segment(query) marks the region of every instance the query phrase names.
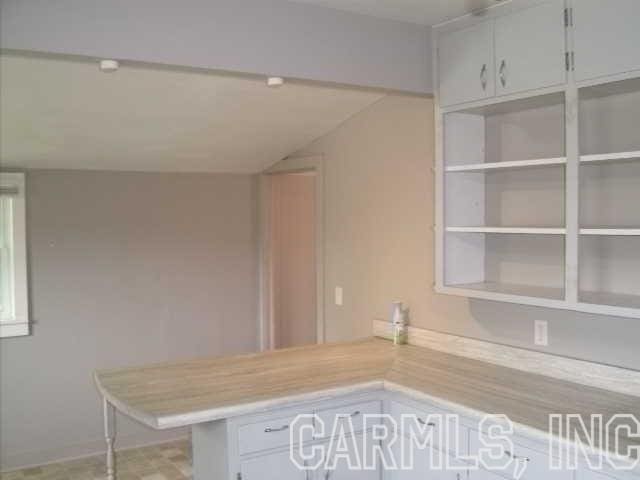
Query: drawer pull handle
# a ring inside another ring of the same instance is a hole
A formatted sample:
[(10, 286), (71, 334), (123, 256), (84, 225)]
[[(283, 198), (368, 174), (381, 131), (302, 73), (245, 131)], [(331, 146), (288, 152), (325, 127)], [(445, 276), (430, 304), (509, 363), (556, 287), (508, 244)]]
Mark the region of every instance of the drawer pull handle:
[(436, 426), (436, 424), (432, 422), (428, 422), (428, 423), (424, 420), (420, 418), (417, 419), (420, 424), (428, 426), (428, 427), (432, 428)]
[(288, 429), (289, 427), (289, 425), (285, 425), (279, 428), (271, 428), (269, 427), (264, 430), (265, 433), (274, 433), (284, 431)]
[(361, 415), (361, 413), (358, 409), (358, 411), (355, 411), (350, 414), (346, 414), (346, 413), (337, 415), (337, 419), (342, 421), (350, 417), (352, 418)]
[(505, 454), (509, 457), (510, 457), (516, 460), (524, 460), (525, 462), (529, 462), (532, 460), (528, 457), (525, 457), (512, 454), (513, 453), (505, 449)]

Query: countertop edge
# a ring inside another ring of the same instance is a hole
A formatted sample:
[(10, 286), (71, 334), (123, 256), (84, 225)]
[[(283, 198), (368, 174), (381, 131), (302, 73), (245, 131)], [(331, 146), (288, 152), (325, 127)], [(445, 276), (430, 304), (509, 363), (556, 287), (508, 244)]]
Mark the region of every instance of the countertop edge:
[(94, 372), (93, 375), (94, 382), (101, 396), (103, 397), (120, 412), (147, 426), (157, 430), (161, 430), (159, 418), (142, 412), (136, 409), (131, 408), (125, 403), (121, 401), (106, 390), (103, 386), (99, 378), (99, 372)]
[(275, 408), (284, 408), (304, 402), (310, 402), (327, 400), (339, 396), (380, 390), (384, 391), (384, 378), (350, 385), (286, 396), (238, 405), (233, 405), (194, 412), (157, 417), (157, 429), (161, 430), (166, 429), (189, 426), (200, 423), (226, 419), (239, 416), (265, 412)]

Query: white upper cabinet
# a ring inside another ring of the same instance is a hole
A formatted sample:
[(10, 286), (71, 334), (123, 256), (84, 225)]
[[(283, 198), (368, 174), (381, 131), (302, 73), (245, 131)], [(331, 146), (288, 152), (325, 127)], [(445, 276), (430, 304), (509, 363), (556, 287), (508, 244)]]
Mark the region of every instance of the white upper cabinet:
[(438, 50), (440, 99), (442, 105), (452, 105), (492, 97), (495, 93), (493, 45), (493, 22), (484, 22), (466, 29), (450, 32), (440, 37)]
[(640, 69), (640, 29), (637, 22), (640, 17), (640, 0), (579, 0), (573, 2), (573, 15), (575, 58), (575, 76), (578, 81), (631, 71)]
[(500, 17), (495, 20), (495, 61), (496, 95), (503, 95), (563, 84), (566, 80), (564, 0), (553, 0), (527, 9), (520, 12)]
[(486, 20), (469, 27), (440, 34), (438, 40), (439, 99), (442, 106), (450, 106), (515, 93), (564, 84), (567, 78), (566, 53), (565, 0), (550, 0), (513, 13)]

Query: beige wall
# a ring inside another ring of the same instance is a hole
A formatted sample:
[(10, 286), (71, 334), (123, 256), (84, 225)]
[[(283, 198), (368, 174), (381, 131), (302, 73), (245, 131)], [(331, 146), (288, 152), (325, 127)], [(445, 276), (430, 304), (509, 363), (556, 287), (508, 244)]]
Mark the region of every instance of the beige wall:
[(305, 174), (276, 174), (270, 176), (272, 201), (271, 213), (272, 257), (274, 340), (275, 348), (283, 348), (316, 343), (316, 261), (315, 180), (315, 175)]
[[(432, 288), (433, 280), (434, 243), (431, 227), (434, 223), (433, 128), (433, 105), (430, 99), (401, 96), (388, 96), (305, 148), (297, 156), (324, 154), (325, 262), (325, 300), (327, 340), (331, 341), (370, 335), (372, 318), (386, 318), (392, 300), (402, 300), (410, 306), (413, 325), (533, 349), (533, 322), (537, 319), (549, 319), (550, 347), (545, 350), (565, 355), (631, 367), (640, 369), (640, 352), (637, 348), (637, 340), (640, 336), (640, 321), (460, 298), (435, 294)], [(336, 284), (344, 287), (345, 303), (343, 307), (334, 306), (333, 295)], [(283, 161), (294, 166), (296, 158)]]
[[(104, 450), (100, 399), (92, 380), (93, 370), (207, 356), (255, 351), (257, 344), (256, 322), (257, 312), (257, 178), (248, 175), (162, 174), (53, 171), (32, 171), (27, 173), (27, 189), (32, 318), (35, 323), (32, 336), (0, 340), (0, 467), (6, 469)], [(117, 447), (184, 435), (185, 431), (154, 432), (118, 415)]]

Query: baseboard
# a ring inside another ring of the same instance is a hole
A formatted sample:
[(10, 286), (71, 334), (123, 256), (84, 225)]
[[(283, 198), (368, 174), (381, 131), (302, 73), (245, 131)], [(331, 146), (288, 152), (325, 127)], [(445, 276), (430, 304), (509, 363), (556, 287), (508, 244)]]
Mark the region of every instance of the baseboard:
[[(2, 454), (0, 465), (0, 472), (4, 473), (20, 469), (60, 462), (69, 461), (99, 455), (105, 453), (105, 443), (103, 439), (99, 439), (80, 444), (66, 445), (44, 450), (32, 451), (13, 454)], [(189, 430), (184, 428), (167, 431), (153, 431), (127, 435), (116, 435), (116, 451), (164, 443), (189, 438), (190, 434)]]

